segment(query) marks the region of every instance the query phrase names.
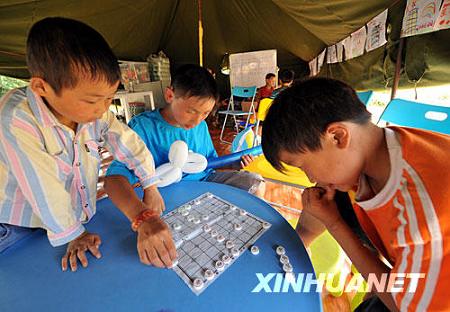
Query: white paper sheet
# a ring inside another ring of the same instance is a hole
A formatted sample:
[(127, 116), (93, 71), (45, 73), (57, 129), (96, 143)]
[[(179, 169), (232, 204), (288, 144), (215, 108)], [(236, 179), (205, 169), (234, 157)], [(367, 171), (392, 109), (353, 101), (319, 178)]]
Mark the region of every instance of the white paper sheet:
[(317, 71), (319, 74), (322, 67), (325, 57), (326, 49), (325, 49), (319, 54), (318, 58), (318, 62)]
[(363, 27), (351, 34), (352, 40), (351, 44), (352, 48), (352, 56), (355, 57), (361, 56), (364, 52), (367, 35), (365, 26), (363, 26)]
[(445, 29), (450, 28), (450, 0), (444, 0), (441, 7), (439, 14), (434, 26), (435, 30)]
[(331, 64), (333, 63), (337, 63), (337, 54), (336, 45), (333, 45), (327, 48), (327, 63)]
[(342, 40), (341, 42), (336, 43), (337, 60), (337, 62), (341, 62), (343, 61), (344, 47)]
[(367, 34), (366, 47), (366, 51), (371, 51), (379, 47), (383, 46), (386, 42), (386, 22), (388, 13), (387, 9), (367, 23)]
[(310, 74), (311, 77), (317, 75), (318, 71), (317, 70), (317, 57), (315, 58), (309, 62)]
[(353, 58), (352, 51), (352, 38), (353, 37), (349, 36), (343, 40), (342, 41), (342, 42), (344, 48), (344, 52), (345, 60), (349, 60)]
[(405, 37), (415, 35), (422, 34), (430, 32), (435, 31), (435, 23), (437, 19), (439, 14), (439, 10), (441, 6), (442, 0), (408, 0), (403, 19), (401, 37)]

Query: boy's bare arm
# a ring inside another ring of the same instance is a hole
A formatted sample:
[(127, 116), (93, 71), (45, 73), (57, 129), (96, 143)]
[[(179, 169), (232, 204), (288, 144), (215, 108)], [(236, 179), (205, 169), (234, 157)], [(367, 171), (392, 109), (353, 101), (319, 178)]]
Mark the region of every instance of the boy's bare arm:
[[(138, 236), (137, 249), (142, 263), (159, 267), (170, 267), (177, 256), (175, 246), (169, 230), (165, 222), (158, 218), (153, 218), (142, 223), (137, 230)], [(113, 203), (119, 208), (131, 222), (144, 210), (148, 209), (157, 210), (160, 214), (164, 209), (164, 202), (155, 185), (145, 189), (143, 203), (139, 198), (134, 191), (132, 186), (125, 177), (118, 175), (106, 176), (105, 183), (105, 190)]]
[(299, 220), (296, 227), (296, 231), (299, 235), (303, 242), (303, 243), (307, 249), (314, 239), (324, 232), (326, 229), (322, 222), (318, 219), (313, 216), (309, 213), (305, 211), (303, 211), (299, 218)]
[[(390, 272), (390, 268), (385, 265), (378, 257), (374, 256), (372, 252), (365, 247), (358, 238), (342, 219), (337, 208), (334, 198), (334, 191), (328, 190), (318, 187), (314, 187), (305, 190), (302, 196), (303, 209), (322, 222), (350, 258), (355, 266), (367, 281), (369, 274), (375, 274), (379, 280), (381, 274), (385, 274)], [(392, 293), (385, 292), (377, 292), (378, 296), (391, 311), (399, 311), (391, 294)]]
[[(383, 262), (361, 243), (361, 242), (345, 222), (342, 221), (329, 226), (328, 229), (331, 234), (335, 238), (346, 253), (350, 258), (352, 262), (361, 274), (367, 281), (369, 274), (375, 274), (379, 279), (382, 274), (390, 274), (390, 268), (386, 266)], [(392, 311), (398, 311), (397, 307), (391, 293), (387, 292), (377, 292), (377, 294), (386, 306)]]
[(111, 200), (117, 208), (122, 211), (131, 222), (144, 208), (141, 201), (134, 191), (133, 187), (125, 177), (118, 175), (114, 175), (105, 177), (104, 188), (108, 195)]
[[(153, 206), (148, 207), (144, 207), (143, 203), (134, 191), (133, 187), (125, 177), (120, 175), (112, 175), (106, 177), (105, 180), (104, 188), (112, 202), (124, 213), (127, 218), (131, 221), (144, 209), (154, 209), (160, 212), (163, 212), (164, 203), (161, 197), (159, 202), (156, 201)], [(144, 196), (143, 201), (150, 201), (151, 194), (154, 190), (159, 196), (159, 193), (155, 187), (150, 187), (144, 190)]]

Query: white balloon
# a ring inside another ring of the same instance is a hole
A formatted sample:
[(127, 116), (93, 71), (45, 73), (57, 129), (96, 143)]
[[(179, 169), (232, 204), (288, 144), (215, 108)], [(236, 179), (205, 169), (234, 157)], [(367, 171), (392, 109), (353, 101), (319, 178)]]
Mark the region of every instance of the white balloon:
[(175, 167), (169, 163), (165, 163), (157, 167), (155, 171), (155, 176), (161, 176), (167, 174), (167, 172), (171, 171)]
[(170, 163), (166, 163), (156, 168), (155, 172), (155, 176), (159, 178), (159, 182), (156, 183), (157, 187), (164, 187), (176, 182), (180, 181), (182, 177), (182, 172), (180, 168), (175, 167), (171, 164)]
[(205, 170), (207, 166), (207, 159), (203, 155), (196, 153), (189, 152), (188, 157), (187, 156), (187, 161), (183, 167), (182, 166), (182, 171), (185, 173), (194, 174), (192, 173), (197, 173), (201, 172)]
[(159, 181), (155, 184), (159, 187), (164, 187), (177, 182), (181, 181), (183, 172), (191, 174), (201, 172), (205, 170), (207, 166), (207, 159), (202, 155), (188, 150), (187, 144), (184, 141), (178, 140), (171, 145), (168, 157), (170, 162), (163, 164), (156, 168), (155, 172), (155, 176)]
[(185, 163), (186, 163), (188, 156), (188, 147), (187, 145), (184, 141), (178, 140), (174, 142), (173, 142), (170, 148), (168, 157), (171, 164), (176, 167), (181, 168), (182, 168)]

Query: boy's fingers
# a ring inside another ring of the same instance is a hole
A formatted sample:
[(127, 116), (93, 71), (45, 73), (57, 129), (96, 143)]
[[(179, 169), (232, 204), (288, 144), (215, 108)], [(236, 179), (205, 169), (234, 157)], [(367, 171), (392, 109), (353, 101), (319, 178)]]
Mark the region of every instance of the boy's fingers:
[(66, 271), (67, 270), (68, 260), (68, 255), (67, 253), (62, 257), (61, 262), (61, 266), (63, 271)]
[(170, 257), (172, 261), (176, 259), (178, 257), (175, 245), (171, 237), (167, 237), (169, 238), (164, 239), (164, 244), (166, 247), (168, 251)]
[(151, 247), (148, 249), (146, 249), (147, 256), (151, 264), (157, 267), (163, 268), (164, 266), (159, 257), (155, 248)]
[(147, 255), (147, 253), (144, 247), (140, 244), (138, 244), (138, 253), (141, 262), (147, 265), (151, 265), (151, 263)]
[(323, 199), (326, 194), (327, 191), (324, 188), (315, 186), (317, 187), (312, 187), (308, 189), (307, 188), (309, 195), (309, 200), (311, 201), (316, 200), (314, 201), (319, 201)]
[(162, 241), (159, 241), (159, 242), (155, 244), (155, 248), (161, 260), (165, 267), (171, 267), (172, 265), (172, 261), (169, 255), (169, 253), (166, 247)]
[(88, 248), (92, 255), (94, 255), (97, 259), (101, 258), (101, 254), (99, 250), (99, 246), (97, 245), (88, 245)]
[(321, 196), (325, 195), (326, 191), (323, 187), (319, 186), (316, 186), (310, 189), (312, 190), (310, 191), (315, 192), (313, 193), (317, 196), (323, 197)]
[(102, 243), (100, 236), (96, 235), (94, 235), (94, 238), (93, 242), (94, 240), (94, 245), (97, 246), (98, 249), (98, 245), (99, 247)]
[(336, 192), (336, 190), (331, 188), (327, 186), (326, 188), (325, 186), (326, 192), (326, 197), (328, 201), (329, 199), (329, 201), (333, 200)]
[(77, 270), (77, 257), (75, 252), (71, 252), (69, 258), (70, 265), (71, 269), (73, 272)]
[(308, 189), (306, 193), (305, 202), (306, 200), (306, 206), (309, 207), (311, 206), (311, 200), (312, 192), (314, 192), (310, 189)]
[(86, 257), (85, 251), (81, 250), (78, 250), (77, 252), (77, 256), (80, 261), (81, 265), (86, 268), (88, 265), (88, 261)]

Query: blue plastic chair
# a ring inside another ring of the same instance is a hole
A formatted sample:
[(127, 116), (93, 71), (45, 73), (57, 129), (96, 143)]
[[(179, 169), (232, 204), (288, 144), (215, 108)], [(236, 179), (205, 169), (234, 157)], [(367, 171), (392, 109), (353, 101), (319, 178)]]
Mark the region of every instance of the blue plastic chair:
[(367, 106), (373, 95), (373, 91), (368, 90), (370, 91), (361, 92), (357, 92), (357, 95), (360, 100)]
[[(239, 133), (239, 120), (235, 117), (242, 117), (246, 116), (246, 119), (244, 129), (246, 129), (249, 124), (251, 114), (257, 115), (256, 114), (254, 103), (255, 98), (257, 89), (256, 86), (248, 87), (242, 87), (236, 86), (232, 87), (230, 99), (226, 110), (217, 112), (220, 114), (224, 114), (225, 116), (221, 132), (219, 138), (221, 142), (227, 143), (231, 143), (231, 142), (224, 140), (223, 136), (228, 116), (232, 116), (234, 120), (234, 125), (237, 133)], [(251, 98), (251, 103), (250, 107), (248, 111), (235, 110), (234, 102), (234, 98), (246, 99)]]
[(381, 116), (380, 119), (397, 125), (434, 131), (446, 134), (450, 134), (450, 107), (431, 105), (400, 99), (394, 99), (389, 102)]

